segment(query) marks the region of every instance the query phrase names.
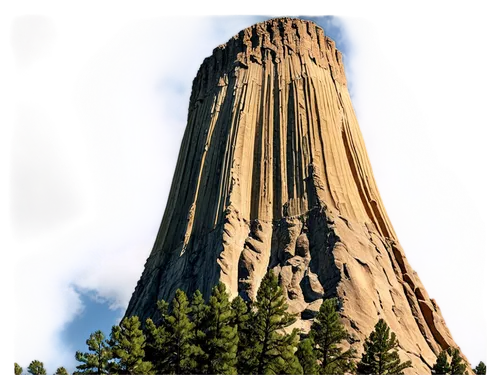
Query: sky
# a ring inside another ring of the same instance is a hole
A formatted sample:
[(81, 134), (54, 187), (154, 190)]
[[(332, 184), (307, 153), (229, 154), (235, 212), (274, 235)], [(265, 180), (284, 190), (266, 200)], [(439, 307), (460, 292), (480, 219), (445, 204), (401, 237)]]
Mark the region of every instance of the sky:
[[(80, 9), (62, 2), (27, 2), (5, 5), (0, 10), (2, 69), (2, 133), (0, 149), (5, 181), (2, 185), (2, 228), (8, 228), (2, 239), (2, 292), (10, 302), (1, 317), (8, 325), (12, 344), (4, 356), (26, 367), (32, 359), (42, 360), (51, 374), (59, 366), (73, 367), (75, 350), (84, 350), (88, 335), (99, 328), (107, 333), (122, 316), (151, 249), (164, 210), (186, 120), (191, 83), (202, 61), (219, 45), (245, 27), (271, 16), (307, 15), (325, 29), (343, 53), (351, 95), (383, 202), (412, 267), (417, 271), (429, 295), (437, 301), (454, 338), (473, 365), (483, 360), (494, 374), (491, 351), (498, 327), (494, 325), (494, 296), (498, 296), (495, 267), (498, 202), (498, 116), (495, 112), (499, 62), (495, 49), (496, 21), (486, 3), (446, 2), (405, 7), (396, 2), (361, 3), (340, 1), (323, 8), (280, 8), (274, 5), (247, 10), (227, 1), (216, 18), (204, 16), (214, 11), (186, 5), (180, 14), (160, 2), (150, 1), (138, 7), (126, 2), (87, 2)], [(270, 16), (228, 16), (222, 10), (241, 14), (252, 12)], [(335, 17), (311, 17), (324, 13)]]

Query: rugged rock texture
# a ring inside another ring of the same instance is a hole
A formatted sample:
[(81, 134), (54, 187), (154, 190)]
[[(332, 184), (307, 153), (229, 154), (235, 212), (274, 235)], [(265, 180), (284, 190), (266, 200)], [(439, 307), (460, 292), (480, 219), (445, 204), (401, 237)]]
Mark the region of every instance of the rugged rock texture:
[(130, 302), (126, 315), (138, 315), (142, 318), (152, 315), (158, 299), (170, 300), (178, 287), (190, 293), (199, 288), (207, 297), (213, 285), (222, 279), (233, 296), (239, 295), (254, 299), (261, 280), (269, 267), (275, 271), (288, 297), (290, 310), (302, 316), (296, 325), (307, 331), (323, 300), (335, 296), (340, 297), (342, 315), (347, 328), (355, 336), (358, 353), (362, 352), (362, 343), (380, 317), (384, 318), (399, 338), (403, 360), (410, 359), (414, 366), (406, 374), (427, 374), (441, 348), (456, 346), (435, 301), (430, 299), (418, 277), (408, 263), (381, 201), (348, 92), (341, 54), (320, 27), (311, 22), (287, 18), (272, 20), (247, 28), (219, 47), (203, 62), (193, 83), (187, 124), (166, 209), (154, 247)]

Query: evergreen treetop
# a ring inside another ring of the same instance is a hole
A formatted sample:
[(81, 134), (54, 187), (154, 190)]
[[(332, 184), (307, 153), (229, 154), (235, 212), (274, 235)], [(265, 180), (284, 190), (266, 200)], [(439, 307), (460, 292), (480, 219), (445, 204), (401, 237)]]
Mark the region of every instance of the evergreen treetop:
[(69, 374), (65, 368), (63, 367), (58, 367), (54, 375), (69, 375)]
[(172, 312), (168, 314), (168, 304), (164, 301), (158, 302), (158, 307), (161, 313), (162, 317), (158, 327), (149, 319), (146, 323), (148, 334), (152, 339), (150, 350), (153, 354), (155, 370), (160, 374), (186, 374), (191, 372), (196, 366), (195, 355), (195, 348), (192, 342), (194, 335), (194, 325), (189, 319), (188, 315), (190, 311), (188, 300), (185, 293), (178, 289), (172, 302)]
[(434, 375), (446, 375), (450, 373), (451, 368), (448, 362), (447, 353), (445, 349), (438, 354), (436, 362), (431, 370), (431, 374)]
[(190, 312), (189, 317), (191, 321), (195, 326), (196, 329), (201, 329), (206, 314), (208, 309), (208, 307), (205, 303), (202, 293), (198, 289), (193, 294), (191, 299), (190, 306)]
[(383, 319), (379, 319), (374, 330), (365, 341), (364, 346), (364, 352), (360, 362), (358, 363), (357, 370), (360, 375), (370, 374), (377, 375), (396, 375), (403, 374), (404, 369), (411, 367), (411, 361), (401, 362), (398, 352), (398, 342), (395, 333), (390, 331), (389, 327)]
[(206, 370), (208, 374), (236, 374), (236, 365), (237, 361), (236, 357), (238, 340), (237, 327), (231, 324), (233, 314), (229, 300), (229, 296), (226, 290), (225, 284), (219, 282), (212, 290), (212, 294), (209, 300), (205, 321), (205, 340), (202, 349), (206, 355)]
[(340, 345), (342, 341), (349, 339), (349, 334), (345, 329), (336, 308), (338, 304), (336, 299), (326, 299), (322, 304), (313, 324), (311, 330), (310, 335), (313, 341), (319, 362), (320, 360), (320, 374), (341, 374), (355, 370), (356, 366), (354, 361), (356, 353), (354, 349), (348, 349), (344, 351)]
[(46, 370), (45, 370), (43, 362), (37, 360), (33, 360), (29, 365), (27, 369), (28, 372), (33, 375), (46, 375)]
[(21, 375), (23, 371), (23, 369), (18, 363), (14, 363), (14, 374), (17, 375)]
[(481, 360), (477, 366), (476, 366), (474, 370), (473, 370), (476, 375), (485, 375), (486, 373), (486, 366)]
[(460, 355), (460, 352), (458, 348), (449, 347), (447, 350), (448, 354), (451, 358), (451, 364), (450, 362), (451, 371), (450, 371), (452, 375), (468, 375), (466, 371), (466, 365), (463, 361), (463, 359)]
[(125, 317), (118, 326), (113, 326), (109, 343), (114, 361), (111, 365), (112, 371), (121, 374), (140, 375), (148, 375), (152, 373), (152, 364), (144, 360), (145, 353), (144, 349), (145, 345), (145, 337), (140, 327), (140, 322), (137, 316)]
[(271, 269), (264, 277), (258, 290), (256, 301), (252, 303), (251, 320), (252, 334), (249, 338), (249, 342), (247, 348), (242, 354), (242, 360), (245, 364), (245, 371), (249, 373), (265, 374), (276, 374), (285, 371), (291, 360), (297, 366), (296, 356), (291, 356), (295, 350), (299, 338), (296, 329), (290, 334), (284, 334), (284, 329), (294, 323), (296, 319), (295, 316), (287, 312), (288, 307), (286, 301), (283, 291), (279, 285), (278, 280)]
[(246, 324), (250, 317), (247, 304), (245, 302), (240, 296), (237, 296), (232, 300), (231, 305), (232, 312), (231, 324), (238, 327), (238, 332), (240, 332), (246, 328)]
[(89, 338), (86, 342), (90, 352), (88, 353), (83, 353), (79, 351), (76, 352), (75, 357), (78, 362), (82, 362), (82, 364), (76, 366), (77, 370), (73, 374), (94, 374), (101, 375), (109, 373), (110, 360), (112, 359), (112, 353), (110, 348), (105, 339), (104, 333), (99, 330), (91, 334)]
[(450, 347), (445, 350), (442, 350), (437, 357), (436, 362), (431, 370), (432, 375), (468, 375), (468, 372), (466, 370), (466, 364), (462, 362), (464, 361), (460, 355), (460, 351), (456, 348)]

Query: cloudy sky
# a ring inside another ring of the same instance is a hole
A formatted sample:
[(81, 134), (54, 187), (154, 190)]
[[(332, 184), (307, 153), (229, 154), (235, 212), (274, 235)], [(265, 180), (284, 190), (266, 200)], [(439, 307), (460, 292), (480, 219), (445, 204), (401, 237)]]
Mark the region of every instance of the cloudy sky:
[[(21, 3), (1, 12), (3, 76), (8, 84), (3, 99), (2, 167), (6, 166), (4, 228), (8, 229), (4, 244), (2, 274), (10, 309), (4, 312), (14, 341), (7, 354), (25, 368), (33, 358), (42, 360), (50, 372), (60, 365), (74, 367), (74, 351), (85, 349), (85, 340), (97, 328), (107, 332), (121, 317), (151, 249), (164, 209), (186, 120), (191, 83), (202, 60), (216, 47), (244, 28), (267, 17), (258, 16), (211, 17), (175, 14), (162, 3), (150, 2), (140, 8), (112, 1), (75, 8), (62, 3)], [(495, 313), (490, 296), (495, 294), (495, 236), (498, 208), (498, 116), (494, 116), (498, 59), (494, 51), (494, 21), (491, 8), (444, 2), (439, 6), (400, 7), (394, 1), (354, 7), (343, 1), (326, 9), (294, 9), (285, 14), (279, 9), (264, 8), (269, 15), (334, 14), (330, 17), (313, 18), (334, 39), (344, 55), (351, 94), (383, 201), (412, 267), (417, 271), (431, 297), (437, 299), (452, 334), (473, 365), (487, 358), (486, 335), (493, 335), (489, 317)], [(238, 9), (228, 5), (221, 8), (236, 13), (257, 13), (257, 9)]]

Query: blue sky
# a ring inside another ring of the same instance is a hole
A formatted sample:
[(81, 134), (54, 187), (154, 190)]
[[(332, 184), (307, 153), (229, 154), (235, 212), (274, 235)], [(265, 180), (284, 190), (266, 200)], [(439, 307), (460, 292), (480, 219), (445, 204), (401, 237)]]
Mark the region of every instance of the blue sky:
[[(15, 9), (8, 23), (8, 46), (14, 89), (12, 140), (8, 146), (10, 226), (18, 266), (16, 274), (29, 274), (31, 278), (15, 279), (15, 314), (19, 319), (15, 329), (15, 359), (25, 367), (34, 357), (46, 362), (49, 372), (61, 365), (71, 368), (75, 349), (85, 350), (85, 340), (97, 328), (107, 332), (123, 313), (153, 243), (165, 205), (186, 118), (191, 83), (203, 58), (241, 29), (263, 19), (247, 16), (224, 18), (167, 17), (167, 13), (151, 8), (116, 13), (115, 8), (103, 6), (100, 12), (36, 7)], [(453, 19), (447, 18), (446, 28), (441, 28), (449, 10), (435, 6), (433, 15), (416, 8), (367, 8), (363, 13), (348, 6), (339, 11), (341, 18), (307, 17), (316, 21), (343, 51), (353, 102), (384, 203), (412, 266), (417, 271), (430, 295), (437, 300), (453, 335), (473, 364), (486, 359), (486, 280), (491, 264), (482, 264), (487, 250), (495, 245), (491, 237), (492, 196), (499, 184), (487, 180), (495, 152), (487, 106), (490, 96), (480, 97), (489, 87), (488, 58), (481, 70), (471, 70), (470, 62), (462, 57), (465, 46), (484, 53), (488, 44), (488, 17), (482, 13), (474, 28), (465, 28), (456, 20), (460, 15), (475, 18), (468, 8), (456, 6)], [(388, 9), (401, 11), (399, 18), (388, 16)], [(475, 296), (475, 303), (463, 304), (464, 296)], [(33, 305), (38, 306), (36, 320), (29, 315)]]

